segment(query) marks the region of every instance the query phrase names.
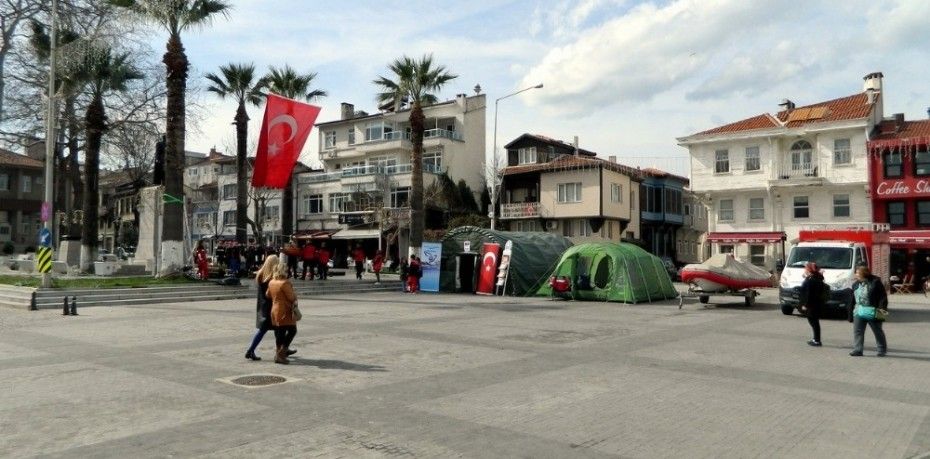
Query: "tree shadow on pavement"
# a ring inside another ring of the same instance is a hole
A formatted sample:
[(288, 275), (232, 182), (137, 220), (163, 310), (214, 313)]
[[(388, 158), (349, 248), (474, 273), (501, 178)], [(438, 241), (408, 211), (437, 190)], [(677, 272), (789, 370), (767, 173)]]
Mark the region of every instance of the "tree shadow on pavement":
[(352, 371), (367, 372), (388, 372), (386, 368), (380, 365), (371, 365), (355, 363), (337, 360), (320, 360), (299, 358), (292, 356), (290, 358), (291, 364), (298, 365), (314, 366), (323, 369), (328, 369)]
[(892, 307), (890, 310), (890, 316), (888, 321), (893, 324), (894, 323), (930, 323), (930, 309), (926, 310), (915, 310), (909, 309), (905, 310)]

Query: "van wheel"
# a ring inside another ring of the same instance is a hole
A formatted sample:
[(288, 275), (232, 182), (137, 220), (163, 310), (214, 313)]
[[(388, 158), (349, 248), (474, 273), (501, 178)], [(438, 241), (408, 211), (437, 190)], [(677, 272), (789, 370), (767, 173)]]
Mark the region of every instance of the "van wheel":
[(794, 307), (793, 307), (789, 305), (783, 305), (785, 304), (781, 305), (781, 310), (784, 315), (792, 315), (794, 311)]
[(700, 303), (705, 304), (707, 304), (709, 301), (709, 296), (707, 295), (700, 295), (699, 298)]

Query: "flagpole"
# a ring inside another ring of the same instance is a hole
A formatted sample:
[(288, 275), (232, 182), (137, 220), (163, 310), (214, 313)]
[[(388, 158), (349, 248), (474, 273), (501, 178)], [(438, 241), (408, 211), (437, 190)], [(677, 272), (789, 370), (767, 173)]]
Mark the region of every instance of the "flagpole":
[[(44, 199), (49, 217), (44, 219), (43, 226), (48, 231), (52, 232), (54, 209), (52, 205), (53, 197), (53, 189), (56, 137), (55, 130), (57, 122), (56, 115), (55, 77), (56, 72), (57, 12), (58, 0), (52, 0), (51, 7), (50, 46), (48, 94), (47, 121), (45, 144), (46, 151), (45, 160), (45, 174)], [(49, 272), (44, 272), (41, 283), (44, 288), (51, 288), (51, 277)]]

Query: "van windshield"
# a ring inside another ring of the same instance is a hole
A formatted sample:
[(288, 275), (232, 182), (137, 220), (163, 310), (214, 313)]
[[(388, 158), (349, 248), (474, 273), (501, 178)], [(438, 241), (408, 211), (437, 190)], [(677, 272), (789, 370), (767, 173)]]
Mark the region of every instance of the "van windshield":
[(813, 262), (817, 264), (820, 269), (848, 269), (852, 268), (853, 258), (853, 250), (850, 248), (834, 247), (795, 247), (791, 252), (788, 262), (788, 267), (804, 267), (807, 262)]

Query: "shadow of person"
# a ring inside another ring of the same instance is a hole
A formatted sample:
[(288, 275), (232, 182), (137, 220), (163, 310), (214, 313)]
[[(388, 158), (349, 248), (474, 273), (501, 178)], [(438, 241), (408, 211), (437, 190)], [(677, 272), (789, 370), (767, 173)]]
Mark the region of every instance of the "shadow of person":
[(355, 363), (336, 360), (323, 360), (299, 358), (292, 356), (290, 358), (291, 364), (313, 366), (323, 369), (344, 370), (348, 371), (371, 372), (388, 372), (386, 368), (380, 365), (372, 365)]

